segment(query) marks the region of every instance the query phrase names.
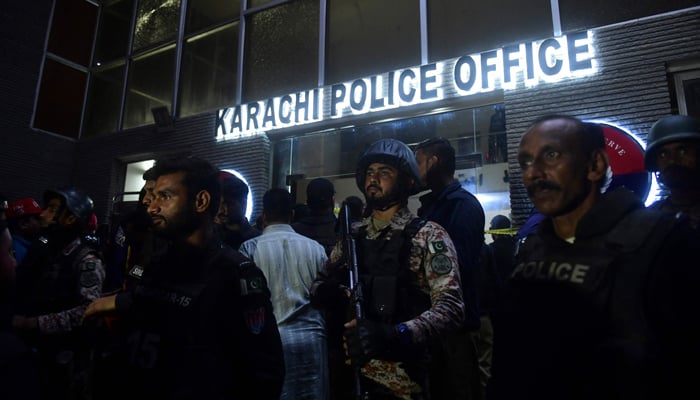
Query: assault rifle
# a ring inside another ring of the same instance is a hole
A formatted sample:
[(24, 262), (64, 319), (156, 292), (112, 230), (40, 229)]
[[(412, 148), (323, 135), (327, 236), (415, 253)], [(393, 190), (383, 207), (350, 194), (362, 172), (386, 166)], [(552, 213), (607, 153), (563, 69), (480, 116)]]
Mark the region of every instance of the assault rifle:
[[(358, 321), (364, 318), (362, 306), (363, 295), (362, 294), (362, 285), (359, 279), (357, 255), (355, 240), (351, 231), (349, 204), (344, 203), (343, 208), (343, 217), (341, 221), (342, 233), (342, 237), (345, 245), (344, 254), (348, 264), (349, 278), (349, 287), (351, 294), (350, 301), (354, 308), (355, 317)], [(368, 400), (368, 392), (362, 392), (360, 366), (353, 366), (355, 378), (355, 392), (357, 400)]]

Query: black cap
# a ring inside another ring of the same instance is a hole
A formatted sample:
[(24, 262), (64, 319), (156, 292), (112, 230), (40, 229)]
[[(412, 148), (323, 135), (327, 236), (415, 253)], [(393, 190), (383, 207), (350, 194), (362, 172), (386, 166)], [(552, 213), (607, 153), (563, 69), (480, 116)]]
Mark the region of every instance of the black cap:
[(225, 171), (219, 171), (218, 178), (222, 188), (222, 193), (224, 198), (231, 199), (245, 199), (249, 193), (249, 189), (245, 182), (244, 182), (233, 174), (229, 172)]
[(506, 216), (502, 215), (498, 215), (494, 216), (492, 220), (491, 219), (490, 229), (501, 229), (510, 228), (511, 226), (511, 222)]
[(307, 204), (311, 207), (323, 207), (331, 204), (335, 193), (334, 185), (328, 179), (322, 178), (315, 178), (309, 182), (306, 189), (307, 199)]

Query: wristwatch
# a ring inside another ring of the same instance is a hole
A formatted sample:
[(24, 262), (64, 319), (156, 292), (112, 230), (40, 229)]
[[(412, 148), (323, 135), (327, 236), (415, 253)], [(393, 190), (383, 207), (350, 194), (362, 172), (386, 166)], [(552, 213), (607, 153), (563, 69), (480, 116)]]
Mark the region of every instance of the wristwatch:
[(402, 323), (399, 324), (394, 327), (400, 344), (405, 345), (411, 344), (412, 342), (412, 335), (410, 330), (406, 324)]

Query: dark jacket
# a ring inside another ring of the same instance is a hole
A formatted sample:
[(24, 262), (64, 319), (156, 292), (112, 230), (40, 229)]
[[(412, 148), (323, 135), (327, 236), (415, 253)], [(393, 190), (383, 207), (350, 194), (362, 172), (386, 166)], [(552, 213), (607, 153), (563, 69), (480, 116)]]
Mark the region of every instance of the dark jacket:
[(292, 228), (298, 233), (316, 241), (323, 245), (327, 255), (331, 255), (330, 254), (337, 241), (336, 227), (337, 223), (337, 219), (332, 211), (326, 212), (320, 212), (312, 210), (310, 215), (303, 217), (298, 221), (291, 224)]
[(239, 249), (242, 243), (248, 240), (261, 235), (261, 232), (250, 224), (247, 220), (242, 221), (238, 230), (230, 230), (219, 226), (221, 238), (221, 241), (235, 250)]
[(476, 197), (461, 187), (460, 183), (456, 181), (446, 187), (439, 193), (429, 193), (420, 197), (421, 206), (418, 211), (419, 216), (428, 220), (436, 222), (447, 231), (454, 244), (458, 255), (465, 310), (465, 326), (470, 330), (477, 330), (480, 325), (480, 314), (478, 304), (478, 279), (479, 260), (484, 240), (485, 215), (481, 205)]

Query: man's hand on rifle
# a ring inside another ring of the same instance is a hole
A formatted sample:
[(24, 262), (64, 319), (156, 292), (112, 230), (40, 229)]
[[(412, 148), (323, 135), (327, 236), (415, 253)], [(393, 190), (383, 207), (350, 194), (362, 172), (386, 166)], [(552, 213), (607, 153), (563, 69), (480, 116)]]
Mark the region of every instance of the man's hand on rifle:
[(311, 302), (313, 307), (320, 309), (325, 309), (347, 301), (345, 300), (350, 297), (350, 290), (345, 286), (340, 284), (339, 280), (330, 279), (325, 281), (314, 283), (312, 290)]
[(393, 349), (399, 345), (398, 338), (394, 325), (366, 320), (359, 320), (354, 319), (344, 325), (346, 329), (344, 333), (344, 345), (346, 353), (350, 360), (351, 365), (360, 367), (363, 366), (372, 359), (382, 359)]

